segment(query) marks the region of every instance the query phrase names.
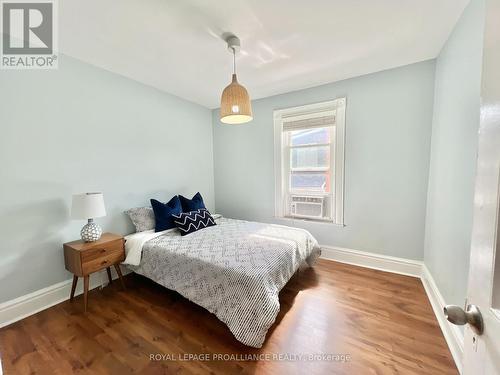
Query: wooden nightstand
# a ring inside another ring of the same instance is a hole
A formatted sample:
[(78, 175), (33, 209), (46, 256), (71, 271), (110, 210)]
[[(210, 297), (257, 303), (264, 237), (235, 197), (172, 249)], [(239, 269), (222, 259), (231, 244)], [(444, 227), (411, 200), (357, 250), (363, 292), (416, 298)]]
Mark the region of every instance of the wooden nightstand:
[(112, 282), (110, 266), (114, 266), (124, 290), (125, 286), (119, 264), (125, 259), (124, 243), (124, 237), (110, 233), (104, 233), (98, 241), (92, 242), (85, 242), (81, 240), (70, 242), (64, 244), (64, 253), (66, 269), (74, 274), (70, 297), (71, 302), (73, 299), (78, 279), (78, 277), (84, 277), (84, 310), (87, 311), (88, 294), (89, 284), (89, 275), (106, 268), (108, 277), (110, 283)]

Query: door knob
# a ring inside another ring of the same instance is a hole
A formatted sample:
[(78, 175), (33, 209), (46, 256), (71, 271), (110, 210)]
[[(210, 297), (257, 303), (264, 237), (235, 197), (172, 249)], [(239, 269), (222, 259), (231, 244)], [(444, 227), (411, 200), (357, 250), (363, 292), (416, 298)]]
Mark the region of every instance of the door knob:
[(452, 305), (448, 305), (444, 307), (444, 314), (448, 321), (456, 325), (464, 325), (467, 323), (469, 324), (476, 334), (481, 335), (484, 330), (484, 325), (482, 315), (479, 309), (476, 305), (468, 305), (465, 312), (460, 306)]

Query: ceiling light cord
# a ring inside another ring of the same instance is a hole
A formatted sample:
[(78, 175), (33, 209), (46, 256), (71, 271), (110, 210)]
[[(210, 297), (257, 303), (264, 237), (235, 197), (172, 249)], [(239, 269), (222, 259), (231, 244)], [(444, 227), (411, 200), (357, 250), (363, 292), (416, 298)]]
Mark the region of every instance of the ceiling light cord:
[(235, 48), (232, 48), (233, 54), (233, 74), (236, 74), (236, 64), (235, 57), (236, 53)]

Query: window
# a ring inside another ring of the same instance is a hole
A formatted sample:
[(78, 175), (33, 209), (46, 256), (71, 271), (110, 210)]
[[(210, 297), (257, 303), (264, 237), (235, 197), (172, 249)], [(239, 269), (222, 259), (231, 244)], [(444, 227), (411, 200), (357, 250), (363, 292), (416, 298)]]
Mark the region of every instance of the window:
[(275, 210), (278, 217), (301, 219), (334, 223), (343, 225), (344, 151), (345, 98), (341, 98), (333, 101), (274, 111), (275, 139), (275, 183), (276, 187)]

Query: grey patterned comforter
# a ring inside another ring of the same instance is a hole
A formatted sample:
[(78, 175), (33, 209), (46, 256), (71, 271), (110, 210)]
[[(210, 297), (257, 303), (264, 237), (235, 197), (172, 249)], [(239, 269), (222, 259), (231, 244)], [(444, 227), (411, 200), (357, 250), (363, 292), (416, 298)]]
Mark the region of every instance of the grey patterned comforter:
[(177, 231), (169, 232), (146, 242), (142, 249), (142, 258), (139, 266), (132, 269), (137, 272), (168, 288), (176, 291), (185, 297), (213, 313), (228, 326), (230, 330), (239, 341), (246, 345), (259, 348), (263, 343), (268, 330), (275, 320), (280, 308), (278, 294), (304, 260), (311, 266), (320, 254), (317, 242), (308, 231), (297, 228), (222, 218), (216, 221), (218, 225), (201, 230), (182, 237)]

